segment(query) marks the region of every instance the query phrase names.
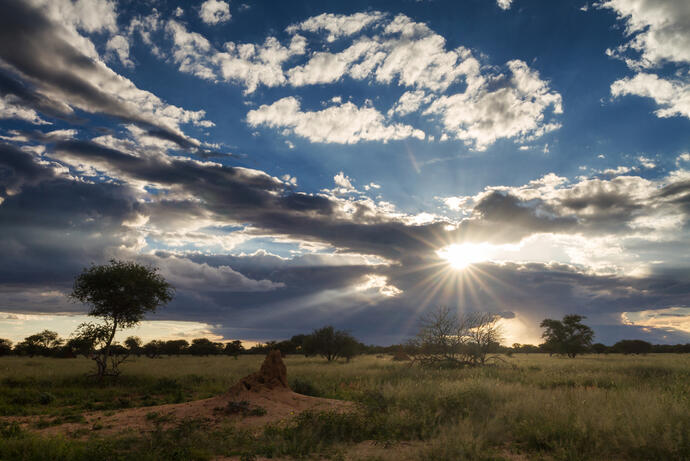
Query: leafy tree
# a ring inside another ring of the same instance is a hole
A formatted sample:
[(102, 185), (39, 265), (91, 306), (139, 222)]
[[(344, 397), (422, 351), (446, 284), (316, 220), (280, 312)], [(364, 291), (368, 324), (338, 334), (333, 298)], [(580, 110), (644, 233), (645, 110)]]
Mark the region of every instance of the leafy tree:
[(215, 355), (221, 352), (222, 348), (222, 343), (215, 343), (206, 338), (198, 338), (192, 340), (192, 343), (189, 347), (189, 354), (200, 356)]
[(550, 353), (563, 354), (573, 358), (578, 354), (586, 352), (591, 345), (594, 334), (591, 328), (581, 323), (586, 317), (574, 314), (564, 316), (562, 321), (546, 319), (541, 322), (540, 327), (545, 329), (541, 337), (546, 340), (542, 347)]
[(622, 340), (613, 345), (613, 351), (626, 354), (646, 354), (651, 352), (653, 347), (651, 343), (641, 340)]
[(232, 340), (234, 341), (227, 342), (224, 347), (224, 354), (232, 356), (237, 359), (239, 354), (245, 351), (245, 349), (240, 340)]
[(19, 353), (26, 354), (32, 357), (35, 355), (50, 355), (51, 352), (62, 344), (63, 340), (58, 337), (58, 333), (47, 329), (39, 333), (27, 337), (15, 347)]
[(156, 358), (160, 356), (163, 352), (164, 346), (164, 342), (160, 340), (153, 340), (145, 344), (142, 348), (143, 353), (149, 358)]
[(332, 326), (327, 326), (316, 330), (310, 335), (304, 338), (302, 347), (306, 355), (319, 355), (330, 362), (336, 360), (340, 357), (344, 357), (350, 360), (353, 356), (357, 354), (356, 345), (360, 343), (347, 332), (342, 330), (337, 330)]
[(457, 367), (483, 365), (489, 360), (499, 358), (493, 353), (498, 352), (501, 332), (497, 323), (499, 319), (498, 315), (487, 313), (466, 313), (460, 316), (454, 313), (446, 306), (442, 306), (421, 319), (420, 329), (415, 338), (408, 343), (408, 350), (414, 361), (424, 366), (436, 366)]
[(90, 356), (97, 363), (97, 374), (100, 380), (107, 375), (118, 376), (117, 360), (108, 364), (108, 359), (112, 354), (111, 348), (117, 330), (136, 326), (144, 317), (145, 313), (154, 311), (172, 300), (174, 291), (155, 268), (127, 261), (112, 260), (106, 265), (93, 265), (76, 277), (70, 298), (92, 306), (88, 314), (102, 319), (103, 324), (82, 324), (78, 336), (85, 340), (91, 340), (96, 347)]
[(6, 339), (0, 338), (0, 356), (3, 356), (10, 355), (12, 351), (12, 343), (13, 342), (8, 339)]
[(142, 345), (142, 341), (139, 337), (133, 336), (129, 336), (124, 342), (124, 346), (128, 349), (130, 354), (134, 354), (138, 356), (141, 354)]
[(609, 347), (601, 343), (596, 343), (591, 346), (591, 350), (597, 354), (601, 354), (602, 353), (606, 354), (610, 351)]
[(176, 355), (178, 356), (185, 352), (189, 346), (189, 342), (183, 339), (178, 340), (170, 340), (166, 341), (163, 345), (163, 353), (167, 355)]

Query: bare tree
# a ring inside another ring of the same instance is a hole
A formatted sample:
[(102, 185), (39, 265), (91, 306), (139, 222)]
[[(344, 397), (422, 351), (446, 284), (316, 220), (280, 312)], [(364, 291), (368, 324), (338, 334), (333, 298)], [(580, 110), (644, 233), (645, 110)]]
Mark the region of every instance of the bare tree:
[(484, 365), (488, 360), (496, 359), (498, 355), (491, 355), (492, 351), (496, 349), (501, 337), (500, 329), (497, 323), (499, 316), (488, 313), (465, 313), (458, 316), (448, 306), (442, 306), (421, 319), (420, 329), (415, 338), (410, 341), (409, 346), (413, 360), (423, 366), (444, 367), (458, 367)]

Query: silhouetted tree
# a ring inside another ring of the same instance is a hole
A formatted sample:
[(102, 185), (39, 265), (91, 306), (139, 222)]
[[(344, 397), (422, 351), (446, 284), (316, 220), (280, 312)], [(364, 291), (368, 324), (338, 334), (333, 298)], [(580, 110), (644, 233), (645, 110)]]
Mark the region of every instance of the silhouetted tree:
[(91, 305), (88, 315), (101, 318), (103, 324), (81, 324), (79, 336), (89, 335), (92, 340), (101, 347), (95, 349), (91, 358), (97, 363), (97, 376), (101, 379), (107, 375), (117, 376), (119, 372), (118, 365), (123, 360), (108, 360), (112, 355), (111, 347), (117, 330), (132, 327), (138, 324), (147, 312), (153, 312), (159, 307), (171, 301), (173, 297), (173, 289), (158, 272), (156, 268), (126, 261), (111, 260), (107, 265), (93, 265), (76, 277), (70, 298)]
[(421, 319), (419, 333), (408, 343), (408, 350), (414, 361), (424, 366), (441, 366), (454, 367), (484, 365), (488, 360), (498, 358), (498, 355), (488, 355), (498, 351), (499, 342), (501, 334), (500, 329), (497, 323), (499, 319), (498, 315), (487, 313), (466, 313), (460, 316), (454, 313), (446, 306), (441, 306)]
[(309, 355), (320, 355), (330, 362), (336, 360), (340, 357), (344, 357), (350, 359), (357, 353), (354, 344), (359, 344), (348, 332), (341, 330), (337, 330), (332, 326), (326, 326), (316, 330), (312, 334), (305, 337), (302, 346), (305, 353)]
[(227, 355), (232, 356), (237, 359), (240, 354), (245, 351), (245, 349), (240, 340), (232, 340), (234, 341), (227, 342), (224, 347), (223, 353)]
[(192, 344), (190, 345), (188, 350), (191, 355), (201, 356), (214, 355), (219, 354), (222, 350), (222, 343), (215, 343), (206, 338), (198, 338), (192, 340)]
[(626, 354), (646, 354), (651, 352), (653, 347), (651, 343), (641, 340), (622, 340), (613, 345), (613, 351)]
[(607, 354), (610, 350), (611, 348), (601, 343), (596, 343), (591, 346), (591, 351), (597, 354), (601, 354), (602, 353)]
[(12, 351), (12, 343), (13, 342), (8, 339), (6, 339), (0, 338), (0, 356), (3, 356), (10, 355)]
[(142, 348), (143, 353), (149, 358), (155, 358), (159, 357), (163, 352), (164, 342), (160, 340), (152, 340), (144, 345)]
[(578, 354), (586, 352), (591, 345), (594, 334), (591, 328), (581, 323), (586, 317), (574, 314), (564, 316), (562, 321), (546, 319), (541, 322), (540, 327), (545, 329), (541, 337), (546, 340), (543, 344), (543, 348), (550, 353), (563, 354), (573, 358)]
[(21, 342), (17, 344), (16, 349), (19, 353), (28, 355), (32, 357), (35, 355), (42, 355), (47, 356), (52, 354), (55, 348), (59, 347), (64, 341), (58, 337), (58, 333), (47, 329), (39, 333), (27, 337)]
[(130, 354), (134, 354), (140, 356), (142, 349), (142, 341), (139, 337), (133, 336), (129, 336), (124, 342), (125, 347), (129, 350)]
[(167, 355), (176, 355), (178, 356), (186, 352), (189, 346), (189, 342), (183, 339), (177, 340), (170, 340), (166, 341), (163, 345), (163, 353)]

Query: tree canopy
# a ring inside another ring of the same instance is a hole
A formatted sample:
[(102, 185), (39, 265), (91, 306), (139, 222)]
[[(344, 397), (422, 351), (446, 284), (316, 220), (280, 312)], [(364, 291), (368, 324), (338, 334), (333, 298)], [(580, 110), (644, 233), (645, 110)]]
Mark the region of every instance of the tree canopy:
[(592, 344), (594, 334), (591, 328), (581, 323), (586, 317), (573, 314), (564, 316), (562, 321), (550, 319), (546, 319), (541, 322), (540, 327), (545, 329), (542, 336), (545, 340), (544, 349), (550, 353), (562, 354), (567, 356), (573, 358), (578, 354), (586, 352)]
[[(113, 339), (118, 329), (129, 328), (139, 323), (147, 312), (151, 312), (171, 301), (175, 290), (158, 272), (156, 268), (129, 261), (112, 260), (106, 265), (93, 265), (76, 277), (70, 298), (91, 305), (88, 315), (101, 318), (104, 324), (81, 324), (74, 340), (79, 343), (81, 352), (88, 351), (89, 356), (97, 363), (98, 375), (101, 379), (106, 374), (117, 375), (119, 362), (112, 358)], [(106, 363), (111, 356), (111, 364)]]

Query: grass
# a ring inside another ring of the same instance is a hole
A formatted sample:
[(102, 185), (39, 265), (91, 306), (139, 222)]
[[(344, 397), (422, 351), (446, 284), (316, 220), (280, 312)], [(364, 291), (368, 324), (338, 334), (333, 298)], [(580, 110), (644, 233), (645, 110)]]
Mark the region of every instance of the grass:
[[(575, 359), (518, 354), (493, 367), (456, 370), (428, 370), (374, 356), (360, 357), (349, 363), (328, 363), (314, 358), (290, 357), (286, 360), (291, 387), (306, 394), (360, 402), (360, 410), (352, 414), (302, 413), (286, 424), (268, 426), (260, 433), (251, 433), (240, 427), (205, 427), (202, 421), (181, 421), (172, 429), (159, 428), (151, 434), (104, 439), (95, 435), (85, 441), (39, 437), (5, 422), (0, 429), (0, 459), (38, 460), (123, 459), (212, 459), (216, 456), (307, 458), (316, 455), (333, 459), (348, 459), (361, 441), (372, 441), (382, 446), (400, 447), (400, 441), (407, 441), (410, 459), (447, 460), (469, 459), (484, 460), (510, 459), (519, 455), (525, 459), (576, 460), (604, 459), (690, 460), (690, 356), (665, 354), (642, 356), (583, 356)], [(100, 386), (85, 376), (91, 365), (88, 361), (13, 357), (0, 358), (0, 415), (43, 415), (41, 425), (57, 421), (78, 421), (82, 412), (94, 409), (112, 410), (133, 406), (144, 406), (203, 398), (223, 392), (239, 378), (257, 369), (262, 357), (245, 356), (237, 360), (225, 357), (182, 357), (155, 359), (141, 358), (123, 365), (123, 374), (117, 381)], [(404, 459), (393, 449), (391, 459)]]

